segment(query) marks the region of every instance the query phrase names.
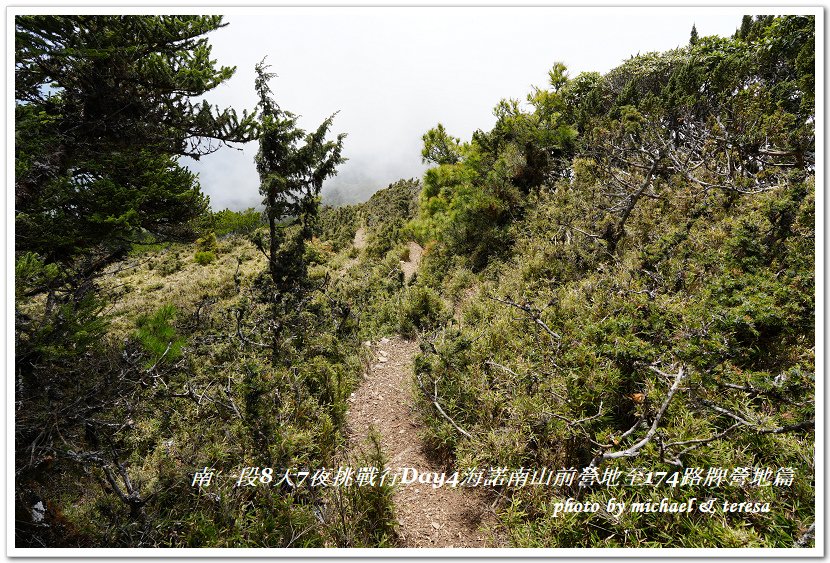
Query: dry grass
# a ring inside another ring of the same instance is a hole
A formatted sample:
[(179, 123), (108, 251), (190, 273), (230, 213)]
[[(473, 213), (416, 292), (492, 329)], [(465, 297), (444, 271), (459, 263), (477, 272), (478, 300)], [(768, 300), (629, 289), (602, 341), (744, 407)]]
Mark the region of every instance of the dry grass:
[[(253, 277), (266, 268), (266, 259), (250, 242), (241, 237), (232, 237), (219, 243), (219, 251), (216, 262), (206, 265), (199, 265), (194, 259), (194, 245), (175, 245), (163, 250), (150, 252), (116, 265), (101, 281), (102, 289), (121, 294), (108, 311), (111, 316), (110, 334), (122, 338), (133, 331), (135, 318), (139, 315), (155, 311), (159, 306), (169, 303), (184, 312), (193, 310), (198, 302), (206, 296), (216, 297), (222, 300), (230, 300), (236, 296), (236, 284), (234, 278), (239, 267), (239, 279), (242, 285), (248, 285)], [(182, 267), (174, 272), (177, 259)]]

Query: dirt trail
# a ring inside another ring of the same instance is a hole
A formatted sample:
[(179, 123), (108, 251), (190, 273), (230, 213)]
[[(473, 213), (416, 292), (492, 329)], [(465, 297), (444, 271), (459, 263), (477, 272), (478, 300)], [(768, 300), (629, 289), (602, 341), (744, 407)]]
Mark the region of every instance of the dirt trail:
[(423, 252), (423, 248), (417, 243), (413, 241), (408, 242), (409, 252), (408, 260), (404, 261), (401, 261), (401, 269), (403, 270), (405, 282), (408, 283), (412, 277), (417, 271), (420, 265)]
[[(380, 434), (382, 447), (387, 457), (389, 469), (394, 472), (405, 466), (419, 471), (446, 471), (429, 458), (419, 434), (421, 424), (414, 408), (412, 377), (413, 359), (418, 350), (417, 343), (396, 337), (371, 344), (374, 360), (361, 386), (349, 399), (350, 406), (347, 416), (347, 430), (350, 447), (355, 448), (366, 440), (370, 426), (374, 426)], [(486, 529), (494, 525), (495, 519), (484, 492), (473, 488), (432, 487), (428, 484), (413, 483), (408, 485), (397, 485), (394, 496), (395, 510), (401, 547), (494, 547), (493, 533)]]
[(353, 245), (357, 250), (362, 250), (366, 247), (367, 241), (367, 236), (365, 227), (359, 227), (356, 231), (354, 236)]
[[(356, 230), (353, 241), (353, 247), (358, 253), (367, 247), (367, 235), (365, 227), (361, 227)], [(343, 275), (346, 271), (355, 266), (358, 262), (358, 257), (356, 256), (351, 258), (344, 264), (340, 275)]]

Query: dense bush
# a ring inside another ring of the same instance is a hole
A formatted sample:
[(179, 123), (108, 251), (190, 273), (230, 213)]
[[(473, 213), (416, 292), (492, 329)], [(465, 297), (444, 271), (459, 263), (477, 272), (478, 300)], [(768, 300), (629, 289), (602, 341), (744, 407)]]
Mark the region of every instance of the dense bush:
[(197, 251), (194, 255), (195, 262), (202, 266), (210, 264), (216, 261), (216, 254), (212, 251)]
[(405, 293), (400, 311), (398, 332), (405, 336), (410, 338), (414, 337), (420, 332), (433, 329), (446, 319), (444, 305), (438, 293), (431, 289), (416, 285)]
[(213, 214), (213, 222), (215, 235), (219, 237), (223, 237), (230, 234), (245, 235), (249, 234), (264, 224), (262, 213), (253, 208), (249, 208), (243, 211), (234, 211), (227, 209), (217, 212)]

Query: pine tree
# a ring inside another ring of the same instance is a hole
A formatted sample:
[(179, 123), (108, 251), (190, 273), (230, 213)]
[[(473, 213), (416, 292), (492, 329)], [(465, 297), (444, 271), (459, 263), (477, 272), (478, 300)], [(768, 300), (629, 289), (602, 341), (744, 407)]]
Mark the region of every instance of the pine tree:
[(47, 295), (38, 314), (16, 315), (16, 363), (20, 376), (47, 369), (59, 358), (79, 356), (103, 337), (102, 301), (97, 297), (96, 278), (107, 266), (122, 258), (138, 242), (195, 239), (208, 207), (208, 198), (201, 193), (196, 176), (178, 163), (180, 155), (197, 158), (215, 150), (223, 143), (248, 141), (256, 136), (256, 118), (192, 101), (233, 76), (234, 68), (216, 66), (205, 34), (224, 25), (220, 16), (168, 16), (34, 15), (15, 18), (15, 178), (16, 308), (36, 295)]
[(235, 69), (216, 66), (205, 34), (224, 25), (220, 16), (113, 16), (91, 15), (63, 16), (18, 16), (15, 21), (16, 173), (16, 251), (36, 253), (48, 263), (58, 263), (66, 272), (61, 281), (87, 278), (122, 256), (133, 243), (149, 234), (159, 240), (182, 240), (195, 236), (194, 224), (207, 210), (207, 199), (200, 191), (196, 177), (176, 162), (179, 156), (201, 157), (229, 142), (251, 140), (255, 135), (255, 120), (250, 116), (211, 107), (206, 101), (192, 102), (231, 77)]
[[(336, 174), (336, 167), (346, 159), (342, 156), (344, 134), (338, 134), (334, 140), (326, 139), (335, 114), (329, 117), (312, 133), (308, 134), (297, 126), (297, 115), (282, 109), (273, 98), (268, 81), (276, 75), (268, 72), (264, 61), (256, 66), (257, 77), (255, 87), (259, 97), (260, 127), (259, 149), (256, 161), (269, 229), (268, 248), (268, 271), (274, 290), (271, 296), (274, 360), (278, 354), (282, 315), (297, 304), (308, 289), (306, 266), (304, 258), (306, 242), (311, 239), (319, 208), (319, 197), (323, 181)], [(264, 251), (265, 243), (259, 239), (256, 244)], [(296, 228), (289, 229), (285, 222), (290, 220)]]
[(752, 27), (753, 19), (751, 15), (744, 15), (741, 22), (741, 26), (736, 34), (737, 38), (746, 40), (749, 34)]

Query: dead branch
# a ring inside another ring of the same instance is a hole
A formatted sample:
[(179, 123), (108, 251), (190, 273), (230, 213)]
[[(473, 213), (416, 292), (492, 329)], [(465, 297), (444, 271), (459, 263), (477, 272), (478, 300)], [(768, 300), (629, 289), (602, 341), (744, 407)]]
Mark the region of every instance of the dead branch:
[(593, 415), (576, 420), (572, 420), (568, 418), (553, 412), (547, 414), (565, 422), (569, 427), (574, 426), (581, 426), (581, 424), (595, 419), (600, 417), (602, 414), (603, 401), (600, 401), (597, 414)]
[(643, 408), (640, 416), (638, 420), (625, 432), (618, 438), (618, 441), (622, 441), (632, 434), (635, 430), (641, 426), (645, 419), (648, 413), (647, 409)]
[(664, 446), (664, 450), (674, 446), (692, 444), (678, 453), (677, 453), (672, 460), (668, 460), (668, 462), (679, 467), (683, 465), (681, 458), (688, 453), (698, 448), (724, 437), (742, 425), (736, 423), (725, 430), (715, 435), (708, 438), (699, 439), (695, 439), (670, 443)]
[(438, 402), (437, 387), (437, 381), (434, 381), (434, 391), (431, 398), (424, 386), (420, 374), (416, 374), (416, 379), (419, 387), (424, 395), (433, 405), (440, 414), (460, 433), (470, 439), (472, 439), (472, 435), (459, 426), (443, 409)]
[(814, 521), (799, 539), (795, 542), (793, 547), (800, 548), (804, 548), (808, 546), (810, 542), (815, 536), (815, 523)]
[(613, 253), (624, 233), (625, 224), (629, 216), (645, 191), (651, 185), (659, 164), (660, 158), (659, 153), (658, 156), (654, 157), (651, 166), (646, 174), (643, 182), (637, 190), (628, 196), (628, 203), (615, 227), (611, 240), (608, 240), (609, 252)]
[(781, 434), (803, 429), (808, 428), (815, 428), (815, 419), (811, 419), (799, 423), (772, 428), (755, 428), (755, 431), (759, 434)]
[(588, 232), (578, 228), (571, 225), (570, 228), (572, 230), (582, 234), (591, 238), (598, 239), (602, 238), (601, 235)]
[(137, 489), (134, 488), (124, 465), (120, 463), (116, 463), (117, 470), (124, 484), (124, 490), (119, 486), (114, 476), (111, 468), (109, 464), (104, 464), (102, 468), (108, 482), (113, 490), (124, 503), (130, 507), (131, 515), (145, 518), (143, 507), (152, 497), (152, 495), (146, 499), (142, 499)]
[(514, 376), (515, 377), (520, 378), (519, 374), (518, 374), (512, 370), (496, 362), (490, 360), (486, 360), (484, 364), (496, 367), (497, 367), (501, 369), (507, 373)]
[[(509, 368), (491, 360), (486, 360), (484, 365), (489, 365), (498, 368), (511, 375), (519, 379), (523, 378), (519, 374)], [(550, 394), (560, 400), (560, 401), (567, 402), (566, 398), (560, 394), (556, 393), (551, 390), (547, 390)], [(539, 373), (534, 373), (534, 381), (538, 382)], [(551, 362), (554, 367), (558, 367), (555, 363)]]
[(665, 445), (664, 448), (667, 449), (678, 446), (689, 445), (688, 447), (675, 454), (674, 459), (668, 461), (674, 465), (682, 466), (681, 458), (685, 455), (694, 450), (705, 445), (722, 438), (739, 428), (747, 428), (752, 430), (759, 435), (764, 434), (782, 434), (813, 427), (815, 426), (815, 420), (813, 419), (794, 424), (770, 428), (764, 428), (750, 423), (740, 416), (726, 409), (713, 404), (708, 401), (702, 402), (714, 410), (731, 418), (736, 422), (724, 430), (714, 435), (707, 438), (693, 439), (682, 441), (673, 442)]
[[(680, 366), (673, 383), (656, 415), (650, 428), (644, 437), (639, 441), (627, 449), (613, 452), (602, 452), (593, 459), (590, 465), (595, 467), (606, 460), (624, 457), (634, 457), (639, 455), (639, 451), (653, 439), (657, 431), (657, 429), (671, 401), (679, 388), (681, 383), (686, 376), (686, 372), (684, 366)], [(669, 375), (653, 366), (649, 368), (660, 374), (665, 376)]]
[(546, 324), (541, 319), (539, 311), (532, 308), (526, 304), (518, 304), (509, 298), (501, 299), (496, 297), (488, 296), (489, 299), (514, 307), (522, 311), (532, 319), (534, 323), (541, 327), (544, 331), (556, 340), (561, 340), (561, 336), (555, 332)]
[(717, 405), (705, 399), (701, 399), (701, 403), (705, 405), (711, 409), (719, 413), (729, 417), (735, 420), (739, 423), (745, 426), (754, 427), (754, 424), (746, 420), (739, 415), (735, 413)]
[(171, 348), (173, 342), (169, 341), (167, 346), (164, 352), (149, 369), (146, 370), (146, 373), (149, 374), (153, 372), (157, 366), (164, 358), (169, 352)]

